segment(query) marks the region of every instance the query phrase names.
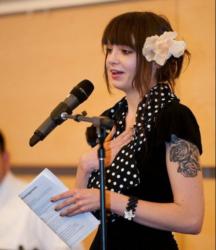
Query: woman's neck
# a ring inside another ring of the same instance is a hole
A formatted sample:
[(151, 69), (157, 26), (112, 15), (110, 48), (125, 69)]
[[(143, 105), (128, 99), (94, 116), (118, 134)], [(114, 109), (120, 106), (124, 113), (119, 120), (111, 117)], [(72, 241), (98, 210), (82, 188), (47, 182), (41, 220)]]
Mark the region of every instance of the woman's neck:
[[(139, 93), (136, 89), (132, 89), (134, 90), (127, 93), (126, 94), (126, 98), (128, 105), (128, 113), (126, 117), (126, 129), (134, 126), (136, 121), (136, 114), (138, 105), (142, 99)], [(152, 77), (151, 82), (150, 81), (149, 87), (150, 89), (154, 86), (156, 85), (156, 81), (155, 77)], [(153, 69), (153, 76), (155, 76), (156, 68), (155, 66)], [(145, 92), (144, 94), (146, 94)]]
[(132, 92), (134, 93), (129, 93), (126, 95), (126, 99), (128, 104), (128, 112), (126, 118), (126, 129), (133, 127), (135, 124), (136, 118), (136, 114), (138, 105), (141, 100), (141, 98), (138, 92)]

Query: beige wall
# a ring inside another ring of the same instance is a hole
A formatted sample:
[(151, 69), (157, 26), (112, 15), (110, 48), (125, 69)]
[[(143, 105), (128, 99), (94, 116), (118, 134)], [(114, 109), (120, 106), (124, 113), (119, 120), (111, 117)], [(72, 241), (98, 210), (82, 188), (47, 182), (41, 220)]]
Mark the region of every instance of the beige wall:
[[(203, 166), (215, 166), (215, 93), (214, 32), (215, 28), (214, 19), (215, 15), (214, 0), (149, 0), (137, 1), (133, 0), (124, 3), (107, 4), (67, 9), (59, 11), (55, 11), (0, 17), (0, 98), (1, 102), (0, 109), (0, 128), (5, 132), (12, 157), (12, 165), (58, 165), (71, 165), (76, 163), (81, 153), (87, 149), (84, 132), (87, 124), (77, 124), (71, 121), (66, 122), (50, 134), (45, 141), (41, 142), (33, 148), (28, 147), (29, 139), (33, 132), (47, 116), (57, 103), (62, 100), (79, 81), (86, 78), (92, 81), (96, 89), (89, 99), (75, 111), (79, 112), (85, 110), (91, 115), (97, 115), (117, 100), (119, 95), (115, 94), (111, 97), (107, 94), (103, 78), (103, 55), (100, 45), (100, 40), (104, 27), (113, 16), (126, 11), (143, 10), (150, 10), (167, 16), (180, 36), (185, 39), (192, 54), (190, 66), (183, 74), (177, 85), (177, 92), (183, 102), (191, 108), (196, 116), (200, 125), (204, 151), (201, 161)], [(206, 216), (202, 234), (198, 236), (177, 236), (182, 250), (211, 250), (215, 249), (214, 212), (214, 181), (206, 180), (204, 184), (206, 197)], [(65, 176), (63, 180), (70, 186), (72, 182)]]
[(138, 10), (149, 10), (164, 14), (169, 18), (180, 35), (185, 39), (192, 54), (191, 64), (182, 76), (177, 86), (177, 91), (182, 101), (191, 107), (198, 119), (202, 133), (204, 153), (202, 157), (202, 165), (214, 166), (215, 141), (214, 118), (214, 41), (214, 0), (204, 0), (150, 0), (148, 1), (131, 1), (124, 3), (107, 4), (62, 10), (4, 17), (0, 17), (0, 98), (1, 102), (0, 109), (1, 118), (0, 125), (7, 135), (9, 146), (12, 152), (12, 160), (14, 165), (69, 165), (74, 164), (81, 153), (87, 148), (84, 135), (86, 124), (77, 124), (71, 121), (67, 121), (48, 136), (45, 141), (41, 142), (33, 148), (28, 147), (29, 139), (33, 132), (48, 115), (52, 108), (67, 95), (70, 90), (81, 80), (85, 78), (89, 79), (95, 84), (95, 91), (87, 101), (79, 107), (76, 111), (88, 110), (89, 115), (97, 115), (119, 98), (119, 95), (109, 96), (106, 92), (103, 76), (103, 54), (100, 45), (101, 35), (106, 24), (114, 16), (125, 11)]

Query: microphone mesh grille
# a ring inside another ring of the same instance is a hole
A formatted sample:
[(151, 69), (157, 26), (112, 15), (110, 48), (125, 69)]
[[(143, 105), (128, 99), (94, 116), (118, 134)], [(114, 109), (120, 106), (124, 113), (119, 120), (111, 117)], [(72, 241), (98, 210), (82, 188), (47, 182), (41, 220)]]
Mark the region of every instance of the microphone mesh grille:
[(84, 80), (80, 82), (76, 87), (72, 89), (70, 93), (77, 97), (77, 99), (78, 99), (80, 103), (86, 100), (90, 95), (94, 89), (94, 87), (92, 83), (88, 80)]

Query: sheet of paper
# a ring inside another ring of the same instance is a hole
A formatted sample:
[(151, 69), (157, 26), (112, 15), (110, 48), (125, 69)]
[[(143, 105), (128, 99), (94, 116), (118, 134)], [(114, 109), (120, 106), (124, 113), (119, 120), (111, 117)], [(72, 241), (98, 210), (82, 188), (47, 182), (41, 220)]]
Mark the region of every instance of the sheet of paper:
[(84, 213), (77, 215), (69, 217), (63, 217), (59, 216), (59, 212), (55, 212), (54, 208), (59, 202), (52, 203), (49, 199), (53, 196), (68, 190), (62, 182), (48, 169), (44, 169), (19, 195), (20, 198), (41, 218), (61, 239), (70, 247), (79, 242), (83, 240), (89, 234), (99, 226), (99, 221), (89, 212)]

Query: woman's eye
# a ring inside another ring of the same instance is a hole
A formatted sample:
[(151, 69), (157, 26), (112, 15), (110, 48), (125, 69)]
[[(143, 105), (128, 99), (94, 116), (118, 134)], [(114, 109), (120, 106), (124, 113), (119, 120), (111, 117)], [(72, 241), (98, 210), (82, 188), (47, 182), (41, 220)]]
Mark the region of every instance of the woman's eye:
[(126, 55), (129, 54), (133, 53), (133, 51), (129, 49), (122, 49), (122, 53)]

